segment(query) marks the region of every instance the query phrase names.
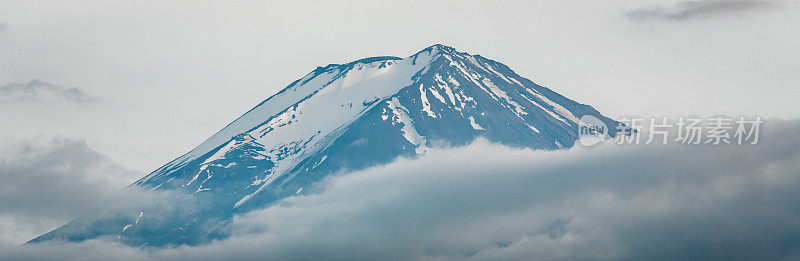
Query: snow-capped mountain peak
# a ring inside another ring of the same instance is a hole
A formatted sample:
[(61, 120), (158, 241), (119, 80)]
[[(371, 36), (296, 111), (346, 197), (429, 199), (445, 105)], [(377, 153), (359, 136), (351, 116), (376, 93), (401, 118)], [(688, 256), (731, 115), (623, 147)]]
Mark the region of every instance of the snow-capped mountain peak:
[[(40, 241), (52, 238), (80, 239), (118, 233), (123, 242), (134, 244), (200, 243), (224, 236), (224, 223), (235, 214), (266, 206), (280, 199), (302, 193), (314, 193), (310, 185), (333, 173), (345, 170), (354, 170), (389, 162), (401, 156), (414, 157), (437, 147), (433, 144), (464, 145), (479, 137), (511, 146), (539, 149), (559, 149), (574, 146), (581, 115), (592, 115), (601, 119), (610, 127), (619, 123), (605, 117), (589, 106), (577, 103), (514, 73), (509, 67), (481, 56), (460, 52), (451, 47), (437, 44), (405, 58), (384, 56), (363, 59), (344, 64), (332, 64), (317, 68), (259, 104), (191, 151), (149, 174), (132, 185), (137, 188), (186, 192), (188, 199), (202, 198), (206, 206), (179, 214), (166, 223), (149, 226), (147, 212), (133, 224), (124, 218), (95, 220), (87, 223), (74, 222), (36, 239)], [(96, 228), (118, 223), (123, 232)]]

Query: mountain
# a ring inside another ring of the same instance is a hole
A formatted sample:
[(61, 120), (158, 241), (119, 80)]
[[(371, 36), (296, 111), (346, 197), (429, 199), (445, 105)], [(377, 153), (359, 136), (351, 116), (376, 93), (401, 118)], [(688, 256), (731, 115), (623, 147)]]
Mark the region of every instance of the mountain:
[(119, 208), (85, 215), (30, 242), (38, 242), (53, 239), (77, 241), (106, 236), (115, 237), (127, 244), (157, 246), (176, 244), (199, 244), (228, 236), (227, 225), (235, 214), (266, 207), (280, 199), (295, 195), (315, 192), (314, 183), (344, 170), (356, 170), (390, 162), (399, 157), (414, 157), (440, 147), (465, 145), (479, 137), (510, 146), (549, 150), (571, 148), (577, 140), (580, 117), (591, 114), (610, 126), (618, 126), (618, 122), (603, 116), (591, 106), (580, 104), (518, 75), (507, 66), (479, 55), (471, 55), (443, 45), (434, 45), (408, 57), (372, 57), (344, 64), (335, 64), (319, 67), (253, 108), (194, 149), (132, 184), (129, 189), (176, 192), (172, 198), (159, 200), (148, 206)]

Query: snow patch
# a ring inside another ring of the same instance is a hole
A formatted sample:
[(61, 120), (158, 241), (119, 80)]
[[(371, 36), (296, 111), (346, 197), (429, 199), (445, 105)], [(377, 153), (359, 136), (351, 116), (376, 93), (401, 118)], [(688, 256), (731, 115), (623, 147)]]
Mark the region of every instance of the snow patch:
[(469, 116), (468, 118), (471, 126), (472, 126), (473, 129), (478, 130), (486, 130), (478, 124), (475, 120), (473, 116)]
[(418, 133), (413, 124), (413, 119), (408, 115), (408, 111), (399, 101), (396, 96), (391, 99), (386, 103), (393, 113), (393, 124), (397, 123), (402, 124), (401, 131), (403, 133), (403, 137), (412, 144), (416, 146), (415, 150), (418, 154), (422, 154), (428, 149), (426, 145), (427, 139)]
[(529, 113), (524, 111), (522, 106), (518, 103), (513, 100), (506, 92), (502, 90), (498, 87), (490, 80), (487, 77), (481, 80), (491, 91), (493, 93), (498, 97), (505, 99), (506, 101), (514, 107), (513, 109), (515, 113), (519, 116), (525, 115)]
[(531, 91), (530, 89), (526, 89), (526, 90), (540, 100), (544, 101), (544, 102), (552, 107), (555, 111), (555, 112), (564, 117), (577, 124), (580, 124), (580, 119), (575, 116), (568, 110), (562, 106), (557, 103), (554, 102), (543, 95), (538, 93), (538, 92)]
[(555, 113), (551, 110), (545, 108), (537, 102), (533, 100), (522, 94), (520, 95), (530, 102), (541, 109), (541, 110), (546, 112), (547, 113), (552, 117), (564, 123), (569, 125), (570, 124), (566, 121), (564, 117)]
[(427, 113), (427, 115), (433, 118), (437, 118), (437, 116), (431, 109), (429, 101), (427, 97), (427, 93), (425, 89), (424, 88), (423, 84), (420, 84), (419, 89), (423, 108), (422, 110)]

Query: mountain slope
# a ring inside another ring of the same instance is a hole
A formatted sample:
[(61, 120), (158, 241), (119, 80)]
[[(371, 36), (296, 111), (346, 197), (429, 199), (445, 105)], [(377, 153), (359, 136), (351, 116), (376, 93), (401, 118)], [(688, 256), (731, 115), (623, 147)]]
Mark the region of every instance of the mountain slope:
[(33, 242), (55, 239), (80, 240), (104, 236), (114, 236), (131, 245), (196, 244), (227, 236), (226, 225), (234, 214), (264, 207), (279, 199), (298, 194), (313, 192), (313, 183), (341, 170), (353, 170), (390, 162), (400, 156), (413, 157), (436, 147), (464, 145), (479, 137), (510, 146), (549, 150), (573, 147), (582, 115), (592, 115), (601, 119), (609, 126), (617, 126), (617, 122), (605, 117), (588, 105), (579, 104), (516, 74), (505, 65), (478, 55), (470, 55), (442, 45), (434, 45), (406, 58), (390, 57), (374, 57), (343, 64), (333, 64), (318, 68), (253, 108), (197, 147), (134, 183), (131, 187), (148, 190), (181, 192), (172, 202), (185, 207), (164, 211), (160, 203), (153, 206), (114, 212), (116, 214), (84, 217), (37, 238)]

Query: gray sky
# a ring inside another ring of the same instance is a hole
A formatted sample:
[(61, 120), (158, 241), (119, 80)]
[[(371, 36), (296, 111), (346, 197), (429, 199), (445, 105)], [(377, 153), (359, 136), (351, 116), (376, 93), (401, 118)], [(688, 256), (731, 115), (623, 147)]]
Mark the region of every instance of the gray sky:
[[(624, 115), (667, 116), (723, 114), (797, 119), (800, 75), (800, 4), (790, 0), (745, 1), (733, 0), (683, 1), (434, 1), (353, 1), (345, 4), (297, 1), (246, 2), (172, 1), (0, 1), (0, 210), (0, 254), (10, 258), (79, 258), (94, 253), (96, 258), (200, 258), (314, 255), (307, 247), (338, 250), (342, 258), (367, 257), (387, 253), (406, 258), (485, 259), (583, 258), (594, 257), (645, 259), (654, 256), (682, 258), (798, 257), (797, 188), (800, 178), (797, 168), (800, 121), (768, 120), (759, 146), (687, 147), (676, 146), (630, 147), (609, 146), (594, 150), (539, 152), (510, 149), (480, 142), (464, 148), (436, 151), (418, 160), (401, 160), (390, 165), (328, 180), (324, 194), (286, 199), (280, 205), (234, 219), (235, 233), (230, 239), (205, 246), (145, 252), (105, 241), (90, 241), (68, 246), (17, 247), (20, 243), (56, 227), (112, 198), (125, 185), (196, 146), (235, 118), (317, 66), (382, 55), (407, 56), (437, 42), (502, 62), (524, 76), (613, 117)], [(717, 250), (699, 247), (714, 244)]]
[(81, 140), (119, 165), (143, 174), (183, 154), (253, 106), (317, 66), (382, 55), (407, 56), (437, 42), (500, 61), (526, 77), (613, 117), (627, 114), (663, 116), (724, 114), (792, 118), (798, 116), (800, 52), (800, 13), (796, 1), (434, 1), (354, 1), (347, 3), (293, 1), (248, 2), (170, 1), (0, 1), (0, 140), (0, 144), (54, 136)]

